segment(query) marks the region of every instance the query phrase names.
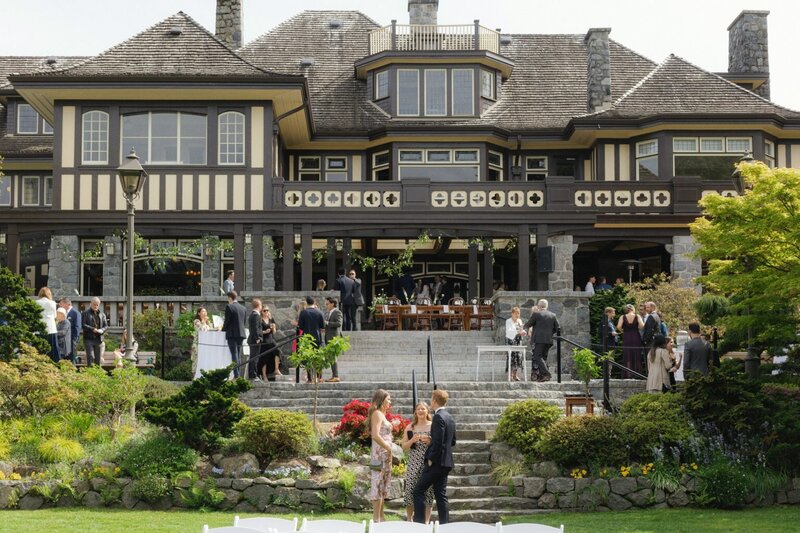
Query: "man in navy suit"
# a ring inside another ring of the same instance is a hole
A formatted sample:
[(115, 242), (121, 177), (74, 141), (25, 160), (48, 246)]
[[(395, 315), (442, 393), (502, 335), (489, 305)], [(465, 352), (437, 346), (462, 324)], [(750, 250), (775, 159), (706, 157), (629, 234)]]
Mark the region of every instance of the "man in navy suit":
[(73, 307), (70, 298), (64, 297), (59, 300), (59, 305), (66, 310), (68, 319), (70, 323), (71, 339), (71, 350), (67, 357), (71, 361), (75, 362), (75, 353), (79, 335), (82, 329), (81, 314), (78, 310)]
[(354, 327), (356, 311), (356, 301), (354, 293), (355, 289), (355, 281), (346, 275), (346, 269), (339, 269), (339, 276), (335, 283), (334, 289), (340, 291), (340, 300), (344, 317), (344, 322), (343, 327), (344, 331), (351, 331), (355, 329)]
[(224, 321), (222, 329), (225, 333), (234, 366), (234, 377), (238, 378), (240, 375), (239, 362), (243, 354), (242, 345), (246, 337), (245, 332), (246, 308), (237, 301), (238, 295), (235, 291), (231, 291), (227, 294), (228, 302), (225, 308), (224, 317)]
[(431, 409), (435, 412), (431, 427), (431, 442), (425, 454), (425, 466), (414, 489), (414, 522), (424, 523), (425, 517), (425, 492), (432, 485), (436, 501), (439, 524), (445, 524), (449, 522), (448, 498), (446, 493), (448, 476), (454, 465), (452, 448), (456, 443), (456, 433), (455, 422), (451, 416), (445, 409), (449, 397), (446, 391), (439, 389), (433, 391), (431, 402)]

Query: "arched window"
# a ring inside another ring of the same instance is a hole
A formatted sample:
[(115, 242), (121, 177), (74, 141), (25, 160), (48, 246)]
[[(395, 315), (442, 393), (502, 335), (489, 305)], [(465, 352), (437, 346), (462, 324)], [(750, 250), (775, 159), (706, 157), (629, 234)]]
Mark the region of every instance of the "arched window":
[(108, 150), (109, 116), (105, 111), (93, 110), (82, 114), (82, 162), (85, 164), (108, 164)]
[(230, 111), (219, 114), (218, 121), (218, 161), (220, 165), (242, 165), (245, 161), (244, 154), (245, 132), (245, 115), (239, 112)]

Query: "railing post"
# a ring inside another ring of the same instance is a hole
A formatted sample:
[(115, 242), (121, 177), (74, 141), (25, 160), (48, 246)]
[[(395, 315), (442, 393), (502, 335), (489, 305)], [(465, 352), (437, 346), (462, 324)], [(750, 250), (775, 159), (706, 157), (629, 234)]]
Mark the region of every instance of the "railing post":
[(162, 324), (161, 333), (161, 379), (163, 380), (165, 376), (166, 356), (166, 327)]
[(480, 22), (478, 19), (474, 19), (474, 49), (476, 50), (480, 50)]
[(432, 364), (431, 357), (431, 350), (430, 337), (428, 337), (427, 348), (427, 382), (430, 383), (431, 381), (431, 368)]
[(392, 51), (396, 50), (396, 42), (397, 38), (396, 29), (397, 22), (394, 18), (391, 22), (391, 49)]
[(557, 328), (557, 338), (556, 336), (557, 343), (557, 382), (561, 384), (562, 378), (562, 349), (561, 328)]
[(712, 362), (715, 367), (720, 367), (720, 361), (718, 347), (719, 336), (717, 327), (712, 327), (712, 334), (711, 338), (712, 342)]
[(415, 369), (412, 369), (412, 406), (416, 406), (418, 402), (418, 394), (416, 378)]
[[(606, 412), (611, 412), (610, 395), (610, 364), (608, 359), (604, 358), (602, 362), (603, 384), (603, 407)], [(608, 348), (608, 320), (604, 313), (601, 325), (601, 333), (602, 339), (601, 343), (602, 349), (601, 353), (604, 357), (607, 356)]]

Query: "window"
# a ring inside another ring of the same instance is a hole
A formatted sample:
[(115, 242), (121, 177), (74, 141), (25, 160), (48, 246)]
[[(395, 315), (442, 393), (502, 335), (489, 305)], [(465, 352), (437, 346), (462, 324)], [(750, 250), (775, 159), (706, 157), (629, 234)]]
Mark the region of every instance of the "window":
[(48, 176), (44, 178), (44, 200), (43, 204), (46, 206), (52, 206), (53, 202), (53, 176)]
[(454, 116), (463, 116), (474, 115), (474, 98), (473, 81), (474, 71), (471, 69), (452, 69), (452, 106), (453, 110), (452, 112)]
[(477, 181), (479, 174), (479, 151), (475, 149), (408, 149), (399, 151), (399, 176), (401, 180), (407, 178), (426, 178), (432, 181)]
[(527, 181), (533, 181), (545, 179), (548, 173), (548, 158), (545, 156), (531, 156), (526, 158), (525, 169)]
[(637, 179), (658, 177), (658, 140), (650, 140), (636, 143), (636, 161), (637, 169), (636, 171)]
[(239, 112), (230, 111), (219, 114), (218, 121), (219, 148), (218, 155), (220, 165), (242, 165), (245, 161), (244, 153), (245, 133), (245, 115)]
[[(108, 129), (109, 117), (108, 113), (102, 111), (94, 110), (82, 113), (82, 162), (85, 164), (104, 164), (108, 163)], [(126, 146), (123, 143), (123, 152)]]
[(390, 154), (388, 150), (373, 154), (372, 159), (372, 179), (375, 181), (387, 181), (391, 180), (390, 160)]
[(400, 163), (418, 163), (423, 162), (423, 150), (399, 150), (399, 159)]
[(42, 127), (42, 132), (43, 134), (52, 135), (53, 133), (53, 128), (50, 124), (50, 123), (45, 120), (43, 120)]
[(374, 85), (375, 85), (374, 90), (374, 99), (377, 100), (385, 98), (389, 96), (389, 71), (382, 71), (375, 74)]
[(397, 83), (398, 87), (398, 116), (415, 116), (419, 115), (419, 70), (401, 69), (397, 71), (398, 77)]
[(0, 175), (0, 206), (11, 206), (11, 185), (12, 181), (11, 176), (7, 175)]
[(493, 151), (489, 151), (487, 156), (488, 172), (487, 181), (503, 181), (503, 169), (504, 159), (501, 153)]
[(318, 156), (300, 156), (299, 158), (298, 177), (300, 181), (321, 181), (321, 158)]
[(764, 153), (765, 163), (771, 168), (775, 168), (775, 146), (774, 142), (768, 140), (764, 140)]
[(37, 134), (38, 132), (39, 116), (32, 106), (24, 103), (17, 104), (17, 134)]
[(427, 163), (451, 163), (451, 154), (450, 150), (427, 150)]
[[(728, 179), (742, 154), (750, 152), (752, 145), (752, 139), (748, 137), (702, 137), (698, 138), (673, 138), (674, 158), (674, 175), (679, 176), (697, 176), (707, 179)], [(694, 144), (694, 150), (689, 150), (688, 141), (691, 140)]]
[(347, 181), (347, 157), (340, 157), (326, 157), (325, 164), (326, 172), (325, 177), (326, 181)]
[(38, 177), (26, 176), (22, 178), (22, 206), (40, 206), (40, 178)]
[(455, 162), (478, 162), (478, 150), (454, 150), (454, 156)]
[(495, 73), (490, 71), (485, 70), (481, 70), (481, 96), (484, 98), (495, 99)]
[(447, 91), (446, 82), (447, 76), (445, 70), (437, 69), (427, 69), (424, 71), (425, 77), (425, 116), (445, 116), (447, 113)]
[(82, 259), (81, 278), (81, 294), (85, 296), (102, 296), (103, 288), (103, 256), (104, 252), (103, 247), (103, 240), (81, 240), (81, 255)]
[(121, 145), (123, 154), (133, 147), (143, 164), (160, 164), (205, 165), (207, 161), (207, 147), (206, 116), (197, 114), (168, 112), (152, 112), (122, 116), (122, 138)]

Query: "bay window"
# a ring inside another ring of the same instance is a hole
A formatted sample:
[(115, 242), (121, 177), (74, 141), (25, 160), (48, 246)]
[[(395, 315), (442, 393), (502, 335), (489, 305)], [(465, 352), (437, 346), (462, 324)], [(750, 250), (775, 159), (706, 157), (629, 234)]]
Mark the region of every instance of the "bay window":
[(425, 116), (445, 116), (447, 113), (447, 92), (446, 71), (442, 69), (425, 69)]
[(454, 116), (469, 116), (474, 115), (474, 69), (452, 69), (452, 112)]
[(415, 116), (419, 115), (419, 71), (415, 69), (401, 69), (397, 71), (398, 105), (398, 116)]
[(744, 154), (752, 152), (752, 138), (746, 137), (674, 137), (673, 142), (674, 176), (698, 176), (704, 179), (715, 180), (729, 179), (735, 165)]
[(636, 173), (637, 179), (646, 178), (653, 178), (658, 177), (658, 140), (654, 139), (636, 143)]

